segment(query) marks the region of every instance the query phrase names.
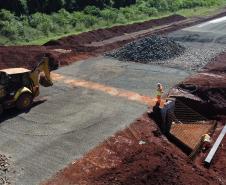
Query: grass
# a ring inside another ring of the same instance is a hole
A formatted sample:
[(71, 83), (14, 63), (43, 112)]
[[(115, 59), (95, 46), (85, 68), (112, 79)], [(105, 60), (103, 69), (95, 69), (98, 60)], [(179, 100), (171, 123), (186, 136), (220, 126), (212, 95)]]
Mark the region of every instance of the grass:
[(190, 18), (190, 17), (201, 16), (213, 15), (214, 14), (219, 10), (226, 6), (226, 2), (224, 2), (224, 4), (216, 6), (208, 7), (199, 7), (192, 9), (183, 9), (176, 12), (176, 13), (184, 16)]
[[(183, 9), (176, 12), (168, 12), (160, 13), (156, 16), (154, 16), (138, 20), (139, 21), (130, 21), (125, 24), (131, 24), (150, 20), (160, 18), (174, 14), (179, 14), (181, 15), (189, 18), (197, 16), (205, 16), (213, 14), (220, 10), (224, 6), (226, 6), (226, 2), (224, 2), (224, 4), (220, 6), (204, 7), (199, 7), (191, 9)], [(114, 25), (107, 26), (103, 26), (95, 25), (95, 28), (85, 29), (79, 32), (77, 31), (72, 30), (70, 33), (57, 35), (51, 34), (47, 37), (42, 37), (38, 39), (29, 42), (23, 41), (25, 42), (18, 42), (17, 46), (18, 45), (42, 45), (51, 40), (56, 40), (66, 36), (72, 35), (76, 35), (81, 33), (84, 32), (100, 28), (106, 28), (118, 25), (126, 25), (124, 24), (112, 24)], [(0, 40), (5, 39), (2, 37), (0, 37)]]
[[(42, 45), (46, 43), (51, 40), (57, 40), (63, 37), (69, 36), (72, 35), (76, 35), (82, 33), (82, 32), (70, 32), (70, 33), (58, 35), (51, 35), (47, 37), (42, 37), (38, 39), (28, 42), (24, 41), (26, 42), (18, 42), (17, 46), (18, 45)], [(83, 32), (88, 31), (90, 30), (84, 30)]]

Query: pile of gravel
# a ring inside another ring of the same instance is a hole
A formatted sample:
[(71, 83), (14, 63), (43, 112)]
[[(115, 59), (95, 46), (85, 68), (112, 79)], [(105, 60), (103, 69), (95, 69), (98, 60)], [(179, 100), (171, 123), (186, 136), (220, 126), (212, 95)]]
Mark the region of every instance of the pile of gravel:
[(9, 180), (8, 171), (9, 173), (9, 165), (8, 158), (4, 155), (0, 154), (0, 185), (7, 185), (11, 184)]
[(124, 61), (131, 61), (135, 62), (148, 63), (153, 61), (164, 60), (172, 58), (176, 56), (178, 56), (184, 53), (185, 49), (186, 48), (169, 38), (155, 35), (154, 36), (146, 37), (144, 38), (130, 43), (121, 48), (114, 51), (110, 53), (108, 53), (105, 55), (111, 57)]

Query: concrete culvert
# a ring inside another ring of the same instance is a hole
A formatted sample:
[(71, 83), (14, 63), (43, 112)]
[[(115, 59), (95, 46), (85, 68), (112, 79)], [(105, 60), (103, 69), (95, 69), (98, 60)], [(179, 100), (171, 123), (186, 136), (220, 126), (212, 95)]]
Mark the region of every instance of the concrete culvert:
[(175, 57), (180, 55), (184, 53), (185, 49), (185, 47), (176, 42), (169, 38), (155, 35), (154, 36), (146, 37), (144, 38), (130, 43), (121, 48), (110, 53), (107, 53), (106, 56), (112, 57), (124, 61), (131, 61), (135, 62), (148, 63), (154, 61), (163, 60)]

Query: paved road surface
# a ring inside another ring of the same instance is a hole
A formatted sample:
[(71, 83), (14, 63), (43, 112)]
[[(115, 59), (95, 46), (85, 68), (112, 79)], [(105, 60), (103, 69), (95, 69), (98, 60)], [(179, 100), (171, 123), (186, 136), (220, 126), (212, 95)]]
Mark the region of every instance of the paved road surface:
[(220, 18), (203, 23), (192, 27), (186, 28), (182, 30), (171, 33), (170, 35), (178, 40), (183, 41), (189, 41), (209, 43), (211, 42), (223, 44), (226, 44), (226, 17), (221, 17), (223, 18)]

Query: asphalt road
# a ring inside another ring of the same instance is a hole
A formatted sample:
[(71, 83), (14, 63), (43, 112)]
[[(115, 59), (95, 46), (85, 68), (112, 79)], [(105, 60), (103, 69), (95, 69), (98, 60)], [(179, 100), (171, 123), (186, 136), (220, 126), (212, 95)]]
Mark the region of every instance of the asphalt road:
[(195, 26), (183, 29), (182, 30), (171, 33), (170, 36), (180, 41), (196, 42), (209, 43), (213, 43), (226, 44), (226, 16), (220, 18), (203, 23)]
[(132, 92), (151, 97), (155, 95), (155, 91), (156, 83), (160, 81), (165, 84), (166, 90), (189, 75), (188, 73), (180, 70), (156, 66), (132, 63), (126, 63), (101, 57), (85, 61), (81, 61), (55, 71), (59, 75), (67, 76), (67, 78), (81, 80), (91, 83), (102, 84), (97, 86), (99, 89), (92, 90), (88, 85), (86, 88), (79, 86), (67, 84), (64, 80), (56, 80), (53, 87), (41, 89), (41, 98), (47, 100), (35, 106), (28, 112), (19, 114), (13, 110), (3, 116), (0, 126), (0, 151), (12, 157), (16, 172), (13, 178), (18, 185), (31, 185), (36, 184), (50, 177), (76, 159), (80, 158), (86, 152), (117, 131), (127, 126), (147, 110), (147, 104), (129, 99), (125, 96), (121, 97), (116, 94), (111, 95), (103, 91), (102, 86), (112, 87), (128, 91), (130, 95)]

